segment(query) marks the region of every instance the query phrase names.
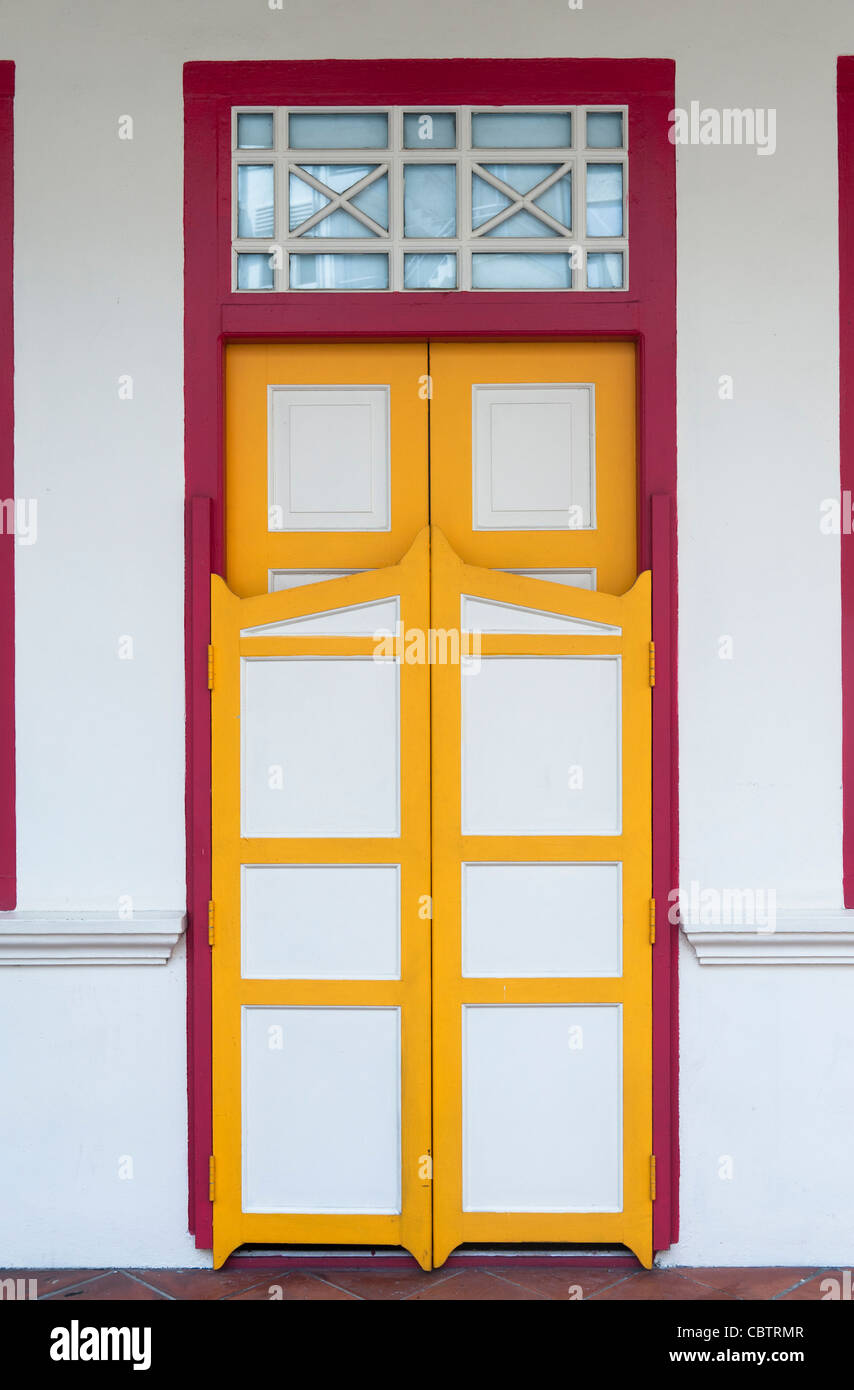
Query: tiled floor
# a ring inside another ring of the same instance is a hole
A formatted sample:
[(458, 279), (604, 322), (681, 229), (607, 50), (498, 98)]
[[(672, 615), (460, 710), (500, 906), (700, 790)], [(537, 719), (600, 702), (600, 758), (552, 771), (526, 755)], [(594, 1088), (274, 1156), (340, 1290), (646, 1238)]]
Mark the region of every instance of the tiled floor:
[(834, 1269), (794, 1268), (686, 1268), (645, 1271), (622, 1268), (533, 1266), (505, 1267), (500, 1269), (479, 1267), (441, 1269), (428, 1273), (398, 1269), (258, 1270), (34, 1270), (0, 1270), (0, 1279), (24, 1280), (19, 1295), (57, 1301), (238, 1300), (445, 1300), (498, 1301), (587, 1299), (601, 1301), (663, 1301), (819, 1300), (827, 1295), (822, 1281), (834, 1277), (843, 1283), (841, 1271)]

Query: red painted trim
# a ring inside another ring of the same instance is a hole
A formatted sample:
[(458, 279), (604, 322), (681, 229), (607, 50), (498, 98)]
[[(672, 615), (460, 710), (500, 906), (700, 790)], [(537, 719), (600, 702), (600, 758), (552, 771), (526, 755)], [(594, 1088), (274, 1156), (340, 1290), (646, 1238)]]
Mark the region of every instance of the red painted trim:
[[(224, 517), (222, 485), (222, 345), (226, 340), (442, 337), (612, 337), (632, 338), (638, 347), (639, 564), (654, 567), (653, 622), (658, 658), (653, 720), (654, 792), (653, 879), (662, 907), (653, 968), (653, 1041), (657, 1072), (654, 1102), (654, 1139), (658, 1177), (653, 1243), (662, 1250), (676, 1238), (678, 1161), (676, 1126), (676, 929), (667, 922), (668, 893), (678, 882), (676, 701), (675, 696), (676, 596), (675, 501), (676, 489), (676, 244), (674, 148), (667, 138), (676, 67), (670, 60), (462, 60), (194, 63), (185, 65), (185, 376), (187, 496), (211, 499), (211, 568), (222, 573)], [(629, 104), (631, 289), (620, 294), (484, 294), (236, 295), (230, 289), (230, 107), (235, 104), (553, 104), (561, 102)], [(209, 753), (209, 698), (196, 669), (208, 642), (209, 614), (198, 595), (204, 564), (194, 550), (188, 565), (187, 620), (188, 839), (191, 983), (189, 1020), (194, 1077), (191, 1083), (191, 1224), (199, 1247), (210, 1247), (207, 1163), (210, 1139), (210, 986), (205, 909), (210, 892)]]
[[(13, 232), (14, 228), (13, 131), (15, 66), (13, 62), (0, 62), (0, 500), (14, 499), (14, 361)], [(15, 694), (14, 561), (15, 533), (4, 530), (0, 534), (0, 769), (0, 910), (14, 910), (17, 898), (16, 864)]]
[[(840, 500), (843, 504), (854, 495), (854, 57), (839, 57), (837, 70), (838, 104), (839, 234), (840, 324)], [(854, 542), (841, 526), (842, 760), (843, 803), (843, 890), (845, 907), (854, 907)]]

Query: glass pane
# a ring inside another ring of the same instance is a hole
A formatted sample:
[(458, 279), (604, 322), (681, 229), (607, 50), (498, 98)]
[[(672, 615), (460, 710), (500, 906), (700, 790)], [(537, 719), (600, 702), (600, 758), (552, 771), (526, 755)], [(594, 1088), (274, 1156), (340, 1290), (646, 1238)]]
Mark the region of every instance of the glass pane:
[(343, 208), (337, 208), (303, 234), (307, 238), (315, 237), (372, 238), (377, 235), (368, 227)]
[(587, 285), (589, 289), (618, 289), (623, 287), (623, 256), (621, 252), (593, 252), (587, 254)]
[(488, 237), (553, 237), (558, 234), (548, 225), (526, 209), (522, 209), (508, 217), (484, 234)]
[(289, 221), (290, 229), (294, 230), (316, 212), (331, 202), (330, 198), (321, 193), (294, 174), (291, 174), (289, 180)]
[(257, 253), (238, 253), (237, 258), (237, 288), (241, 290), (273, 290), (273, 272), (270, 255)]
[(572, 284), (571, 256), (564, 253), (476, 253), (472, 254), (472, 281), (474, 289), (570, 289)]
[(587, 164), (586, 211), (586, 228), (588, 236), (623, 236), (623, 173), (621, 164)]
[(571, 142), (571, 117), (569, 113), (517, 113), (507, 112), (485, 113), (472, 113), (472, 146), (483, 148), (551, 148), (569, 146)]
[(559, 165), (554, 163), (494, 164), (485, 162), (482, 167), (519, 193), (526, 194), (558, 169)]
[(451, 253), (406, 253), (404, 257), (404, 289), (455, 289), (457, 285), (457, 256)]
[[(488, 221), (499, 212), (511, 206), (511, 198), (489, 184), (477, 174), (472, 175), (472, 226), (474, 230)], [(502, 166), (489, 166), (494, 169)]]
[(623, 143), (623, 136), (622, 132), (623, 122), (622, 112), (588, 112), (586, 118), (586, 134), (587, 146), (591, 148), (621, 148)]
[(353, 149), (386, 148), (388, 144), (388, 116), (384, 113), (310, 113), (290, 114), (288, 122), (290, 147), (296, 149)]
[(536, 205), (548, 213), (570, 231), (572, 226), (572, 219), (571, 172), (568, 172), (535, 199)]
[(456, 168), (450, 164), (410, 164), (404, 166), (404, 235), (408, 237), (446, 237), (456, 235)]
[(388, 174), (383, 174), (360, 192), (354, 195), (352, 199), (352, 204), (368, 215), (384, 229), (388, 230)]
[(404, 114), (404, 149), (432, 148), (456, 148), (456, 116), (451, 112), (425, 113), (412, 112)]
[(335, 193), (341, 193), (360, 181), (377, 168), (377, 164), (363, 164), (329, 165), (320, 165), (302, 164), (302, 168), (320, 182)]
[(237, 144), (239, 149), (269, 149), (273, 147), (274, 140), (273, 127), (273, 113), (247, 113), (237, 115)]
[(294, 289), (330, 289), (383, 290), (388, 288), (388, 255), (383, 253), (357, 254), (353, 253), (311, 254), (298, 253), (290, 255), (290, 287)]
[(242, 237), (272, 237), (274, 233), (274, 174), (272, 165), (254, 165), (240, 164), (238, 168), (238, 223), (237, 236)]

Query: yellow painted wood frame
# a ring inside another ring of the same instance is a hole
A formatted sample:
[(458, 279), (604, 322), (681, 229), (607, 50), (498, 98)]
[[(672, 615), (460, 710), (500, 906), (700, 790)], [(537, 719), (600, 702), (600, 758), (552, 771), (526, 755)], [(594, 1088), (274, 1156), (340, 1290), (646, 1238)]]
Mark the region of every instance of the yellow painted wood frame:
[[(624, 1243), (649, 1267), (652, 1257), (651, 1161), (652, 1102), (650, 901), (651, 897), (650, 574), (645, 571), (626, 595), (616, 597), (464, 565), (437, 527), (432, 528), (432, 626), (451, 630), (459, 628), (462, 593), (620, 627), (622, 636), (482, 635), (482, 654), (575, 655), (610, 653), (620, 656), (622, 671), (622, 833), (617, 836), (463, 836), (461, 832), (461, 678), (460, 665), (436, 664), (432, 667), (433, 813), (434, 1264), (439, 1266), (460, 1243)], [(619, 1212), (579, 1213), (467, 1212), (462, 1209), (462, 1009), (467, 1004), (619, 1003), (622, 1008), (623, 1068), (623, 1209)], [(623, 974), (620, 978), (536, 979), (462, 978), (461, 865), (479, 861), (621, 862), (623, 869)]]
[[(309, 655), (370, 656), (377, 650), (374, 638), (319, 636), (241, 636), (242, 629), (398, 595), (404, 629), (429, 629), (429, 534), (425, 528), (399, 564), (337, 580), (241, 600), (219, 577), (212, 577), (212, 787), (214, 942), (212, 948), (213, 1006), (214, 1263), (217, 1268), (243, 1242), (277, 1243), (403, 1245), (425, 1269), (431, 1265), (430, 962), (431, 924), (423, 906), (430, 892), (430, 767), (429, 666), (400, 663), (400, 838), (241, 838), (241, 665), (248, 659)], [(387, 1006), (401, 1009), (402, 1209), (400, 1215), (250, 1214), (242, 1212), (242, 1123), (241, 1010), (251, 1006)], [(392, 981), (335, 981), (244, 979), (241, 974), (241, 867), (246, 864), (399, 864), (401, 869), (401, 979)]]
[[(533, 342), (430, 342), (432, 397), (430, 409), (431, 522), (442, 530), (457, 554), (469, 564), (498, 569), (596, 568), (598, 590), (620, 595), (630, 588), (636, 576), (636, 361), (634, 344), (625, 341)], [(589, 530), (472, 530), (472, 389), (475, 384), (521, 384), (592, 383), (595, 388), (595, 465), (596, 527)]]
[[(233, 344), (226, 347), (225, 400), (226, 581), (233, 592), (242, 597), (268, 592), (269, 569), (365, 569), (398, 563), (428, 520), (428, 368), (426, 343), (374, 343), (334, 344)], [(379, 386), (389, 389), (391, 525), (387, 531), (284, 531), (268, 529), (268, 388), (277, 384), (315, 386)]]

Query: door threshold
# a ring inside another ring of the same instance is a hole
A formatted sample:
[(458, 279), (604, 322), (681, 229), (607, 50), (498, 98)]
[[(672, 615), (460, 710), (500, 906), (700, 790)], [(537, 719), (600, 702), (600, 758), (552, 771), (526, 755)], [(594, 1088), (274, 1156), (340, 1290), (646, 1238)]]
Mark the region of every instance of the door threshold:
[[(421, 1269), (414, 1258), (397, 1246), (373, 1247), (294, 1246), (278, 1247), (242, 1246), (225, 1262), (224, 1269), (277, 1269), (291, 1267), (326, 1269), (356, 1269), (377, 1268), (407, 1270)], [(639, 1261), (624, 1247), (612, 1247), (571, 1245), (542, 1247), (531, 1245), (463, 1245), (449, 1256), (442, 1268), (498, 1267), (505, 1266), (573, 1266), (623, 1268), (641, 1268)]]

